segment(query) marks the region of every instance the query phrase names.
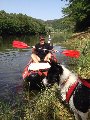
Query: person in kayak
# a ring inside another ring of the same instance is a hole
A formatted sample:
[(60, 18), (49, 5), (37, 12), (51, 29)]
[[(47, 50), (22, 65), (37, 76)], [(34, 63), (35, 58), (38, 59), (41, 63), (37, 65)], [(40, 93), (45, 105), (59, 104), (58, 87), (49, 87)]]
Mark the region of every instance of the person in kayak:
[(53, 50), (53, 46), (49, 46), (51, 45), (45, 42), (45, 38), (44, 37), (40, 37), (40, 42), (36, 44), (34, 48), (32, 48), (32, 53), (31, 57), (33, 61), (37, 63), (41, 61), (49, 61), (50, 63), (50, 60), (52, 53), (49, 51)]

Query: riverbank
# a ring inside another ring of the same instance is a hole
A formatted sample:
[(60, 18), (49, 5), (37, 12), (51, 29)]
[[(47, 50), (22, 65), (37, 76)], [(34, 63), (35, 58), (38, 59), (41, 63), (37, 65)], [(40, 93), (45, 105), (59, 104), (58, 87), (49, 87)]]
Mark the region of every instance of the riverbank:
[(82, 78), (90, 78), (90, 32), (88, 31), (86, 32), (76, 33), (72, 35), (70, 39), (67, 40), (60, 43), (60, 45), (61, 45), (67, 48), (67, 49), (71, 49), (80, 51), (80, 56), (78, 60), (77, 58), (78, 64), (75, 66), (74, 71), (79, 74)]

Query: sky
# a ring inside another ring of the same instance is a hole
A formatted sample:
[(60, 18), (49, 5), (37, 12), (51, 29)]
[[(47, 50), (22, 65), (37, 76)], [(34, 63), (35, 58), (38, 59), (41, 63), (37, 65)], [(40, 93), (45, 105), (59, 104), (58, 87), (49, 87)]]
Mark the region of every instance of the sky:
[(62, 8), (67, 6), (68, 3), (64, 0), (63, 1), (59, 0), (0, 0), (0, 10), (3, 10), (7, 13), (14, 13), (18, 14), (19, 13), (26, 14), (26, 15), (31, 17), (34, 18), (43, 20), (47, 21), (45, 20), (50, 20), (59, 19), (63, 17), (64, 15), (62, 13)]

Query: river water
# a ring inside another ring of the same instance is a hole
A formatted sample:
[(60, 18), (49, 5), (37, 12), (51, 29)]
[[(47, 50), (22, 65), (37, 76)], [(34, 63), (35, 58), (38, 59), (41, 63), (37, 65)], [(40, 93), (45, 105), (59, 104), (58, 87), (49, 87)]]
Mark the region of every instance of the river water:
[[(23, 70), (30, 59), (31, 57), (30, 58), (31, 52), (31, 48), (27, 49), (17, 49), (12, 47), (12, 42), (14, 39), (18, 39), (19, 38), (14, 38), (10, 37), (12, 38), (5, 38), (0, 40), (0, 47), (1, 45), (0, 50), (0, 99), (7, 100), (9, 100), (13, 97), (11, 96), (15, 96), (15, 94), (22, 94), (23, 88), (23, 83), (22, 74)], [(54, 45), (54, 48), (61, 52), (57, 52), (56, 54), (56, 58), (57, 56), (58, 62), (59, 62), (63, 64), (67, 64), (66, 63), (67, 60), (65, 56), (60, 53), (66, 48), (63, 48), (63, 47), (56, 45)], [(37, 36), (36, 38), (32, 39), (30, 38), (28, 42), (25, 37), (24, 40), (22, 40), (32, 46), (37, 42), (38, 42)], [(20, 38), (19, 40), (21, 40)]]

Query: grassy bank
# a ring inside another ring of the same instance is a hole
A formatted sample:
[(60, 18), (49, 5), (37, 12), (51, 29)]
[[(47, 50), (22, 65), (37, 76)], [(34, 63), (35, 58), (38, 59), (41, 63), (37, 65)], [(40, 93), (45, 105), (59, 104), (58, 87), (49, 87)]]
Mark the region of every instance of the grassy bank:
[(76, 60), (77, 62), (76, 66), (72, 68), (75, 68), (73, 70), (77, 73), (83, 78), (90, 78), (90, 32), (81, 32), (83, 33), (79, 33), (73, 34), (71, 38), (65, 41), (60, 43), (61, 45), (66, 47), (68, 49), (79, 50), (80, 51), (80, 55), (79, 59)]
[(74, 118), (72, 112), (70, 111), (69, 110), (67, 106), (63, 105), (62, 101), (60, 100), (59, 91), (58, 92), (57, 87), (59, 86), (55, 85), (52, 88), (48, 89), (44, 90), (46, 91), (41, 91), (40, 93), (36, 93), (33, 91), (32, 93), (28, 93), (30, 92), (28, 91), (24, 93), (23, 92), (24, 97), (22, 101), (22, 102), (16, 99), (15, 100), (13, 104), (9, 104), (9, 102), (5, 103), (7, 102), (0, 102), (0, 120), (74, 120)]

